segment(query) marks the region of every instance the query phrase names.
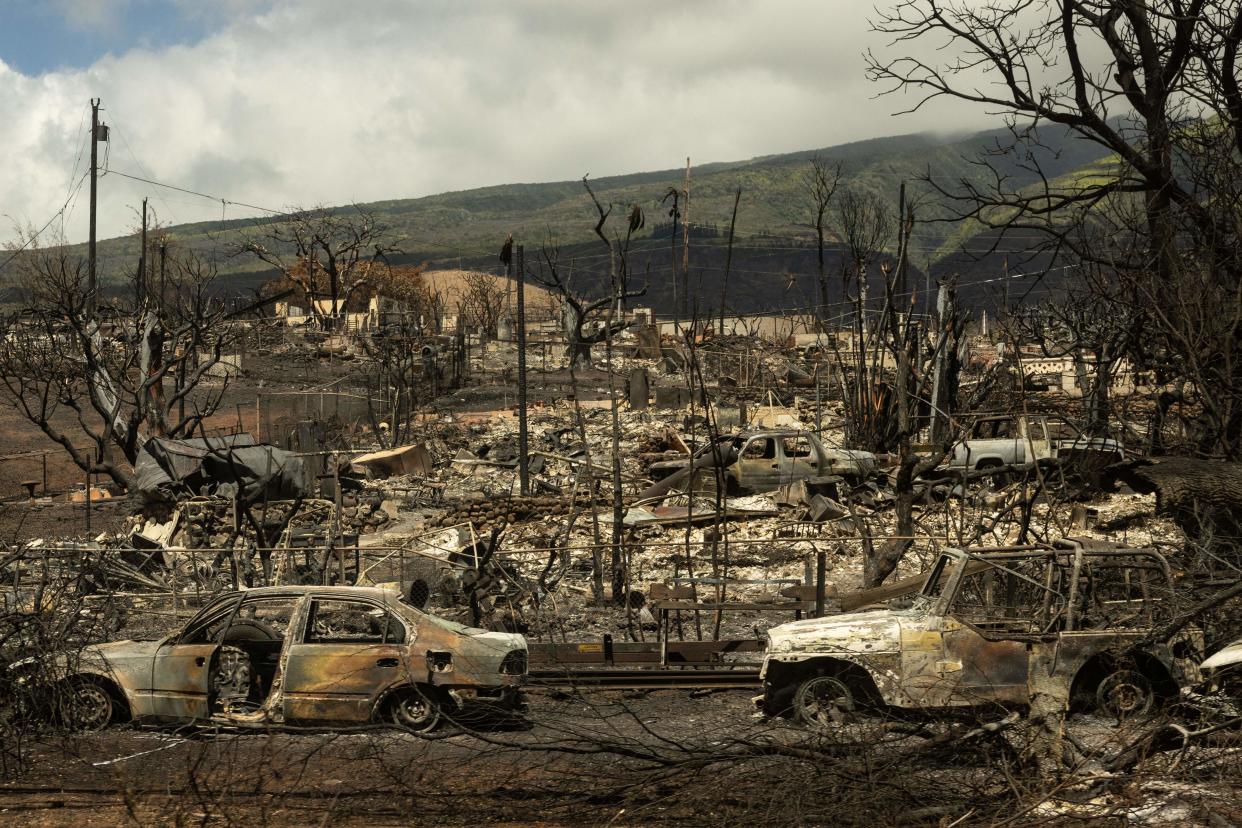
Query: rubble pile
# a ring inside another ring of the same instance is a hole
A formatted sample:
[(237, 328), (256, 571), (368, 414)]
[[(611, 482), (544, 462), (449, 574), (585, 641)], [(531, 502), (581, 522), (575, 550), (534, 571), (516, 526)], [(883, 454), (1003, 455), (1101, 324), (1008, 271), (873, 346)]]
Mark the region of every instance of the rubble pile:
[[(211, 548), (220, 549), (233, 542), (234, 536), (231, 531), (232, 517), (232, 502), (220, 499), (217, 500), (191, 500), (182, 505), (183, 529), (180, 539), (181, 545), (188, 549)], [(174, 545), (178, 542), (175, 536), (171, 539)]]
[(513, 496), (500, 499), (477, 499), (454, 504), (441, 514), (428, 522), (430, 527), (446, 527), (470, 522), (478, 531), (485, 532), (493, 528), (548, 518), (565, 516), (575, 509), (590, 508), (591, 497), (580, 495), (576, 501), (556, 496), (533, 496), (529, 497)]
[[(170, 517), (135, 515), (129, 520), (126, 535), (138, 534), (170, 548), (219, 550), (236, 544), (262, 546), (255, 534), (253, 524), (243, 515), (238, 515), (237, 528), (234, 532), (234, 503), (226, 498), (200, 498), (188, 499), (177, 506)], [(326, 526), (332, 523), (335, 506), (332, 501), (312, 498), (301, 501), (273, 501), (251, 509), (251, 515), (266, 534), (279, 536), (284, 527), (302, 528)], [(346, 533), (371, 535), (392, 522), (393, 516), (383, 508), (384, 498), (375, 492), (347, 492), (342, 495), (339, 526)]]
[(382, 530), (394, 517), (384, 506), (384, 498), (377, 493), (369, 492), (357, 493), (347, 492), (342, 495), (340, 515), (340, 524), (343, 530), (357, 534), (370, 535)]

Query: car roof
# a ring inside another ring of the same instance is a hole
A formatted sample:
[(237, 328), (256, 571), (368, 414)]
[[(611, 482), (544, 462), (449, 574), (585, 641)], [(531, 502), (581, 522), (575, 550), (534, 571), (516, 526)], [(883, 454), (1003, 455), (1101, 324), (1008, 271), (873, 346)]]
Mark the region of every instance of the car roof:
[(292, 585), (261, 587), (227, 592), (220, 596), (265, 597), (300, 596), (311, 593), (344, 597), (368, 598), (382, 601), (395, 595), (389, 590), (375, 587), (328, 585), (315, 585)]

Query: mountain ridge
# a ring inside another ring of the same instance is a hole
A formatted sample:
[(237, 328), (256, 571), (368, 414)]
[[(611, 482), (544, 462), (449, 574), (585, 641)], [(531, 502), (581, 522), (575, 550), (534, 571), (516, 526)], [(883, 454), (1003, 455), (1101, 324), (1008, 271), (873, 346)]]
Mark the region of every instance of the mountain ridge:
[[(873, 195), (896, 208), (898, 182), (905, 180), (920, 219), (943, 217), (947, 208), (918, 178), (929, 171), (945, 180), (985, 182), (992, 174), (985, 162), (1020, 188), (1037, 179), (1020, 161), (988, 152), (1011, 135), (1006, 128), (963, 134), (909, 133), (871, 138), (834, 146), (705, 163), (691, 168), (690, 218), (695, 225), (727, 228), (736, 187), (743, 189), (738, 218), (738, 240), (763, 241), (767, 249), (735, 251), (734, 269), (804, 279), (815, 270), (813, 250), (800, 248), (813, 237), (807, 228), (810, 206), (801, 186), (810, 158), (817, 156), (843, 165), (842, 187)], [(404, 253), (400, 261), (495, 266), (495, 254), (510, 231), (533, 249), (550, 239), (573, 255), (584, 255), (599, 243), (593, 232), (597, 216), (580, 179), (496, 184), (416, 197), (328, 207), (336, 212), (357, 207), (374, 212), (380, 221), (390, 225)], [(251, 257), (235, 255), (243, 236), (289, 219), (287, 214), (174, 225), (164, 229), (179, 244), (217, 259), (225, 283), (248, 289), (274, 274), (270, 267)], [(684, 167), (601, 176), (588, 180), (602, 203), (618, 205), (612, 216), (617, 227), (631, 204), (639, 204), (647, 214), (647, 227), (635, 241), (650, 240), (669, 210), (662, 201), (669, 188), (682, 188)], [(1046, 128), (1040, 136), (1049, 147), (1037, 157), (1047, 176), (1065, 176), (1098, 162), (1105, 154), (1096, 147), (1072, 140), (1068, 133)], [(949, 260), (959, 269), (970, 266), (949, 242), (963, 238), (962, 228), (934, 223), (920, 223), (913, 258), (920, 266)], [(99, 268), (103, 282), (119, 283), (138, 256), (138, 239), (132, 234), (99, 241)], [(772, 238), (788, 242), (789, 256), (772, 256)], [(691, 239), (700, 250), (725, 243), (720, 237)], [(829, 208), (829, 230), (835, 221), (833, 208)], [(834, 258), (830, 273), (841, 266)]]

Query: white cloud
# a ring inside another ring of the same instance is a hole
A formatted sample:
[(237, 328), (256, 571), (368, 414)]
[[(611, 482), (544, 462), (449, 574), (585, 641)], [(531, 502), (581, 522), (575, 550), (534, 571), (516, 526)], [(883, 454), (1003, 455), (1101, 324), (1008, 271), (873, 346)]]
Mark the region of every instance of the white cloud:
[[(949, 106), (904, 119), (890, 119), (895, 101), (871, 99), (876, 90), (863, 79), (862, 49), (878, 43), (867, 31), (868, 4), (807, 0), (658, 2), (638, 0), (620, 6), (563, 0), (426, 0), (413, 4), (397, 0), (278, 2), (270, 7), (236, 0), (237, 18), (196, 45), (130, 51), (82, 69), (28, 78), (0, 65), (0, 139), (9, 160), (0, 169), (2, 211), (41, 224), (65, 201), (71, 166), (83, 141), (82, 116), (90, 96), (100, 96), (112, 130), (111, 167), (242, 202), (276, 207), (409, 197), (503, 182), (555, 180), (680, 166), (689, 155), (697, 164), (809, 148), (918, 129), (983, 125), (984, 114)], [(100, 233), (104, 238), (132, 227), (134, 206), (149, 192), (162, 219), (179, 222), (220, 217), (221, 205), (111, 177), (101, 181)], [(72, 240), (85, 238), (85, 189), (65, 229)]]
[(109, 31), (119, 25), (121, 15), (127, 7), (131, 5), (132, 0), (51, 0), (50, 5), (69, 27), (81, 30), (102, 28)]

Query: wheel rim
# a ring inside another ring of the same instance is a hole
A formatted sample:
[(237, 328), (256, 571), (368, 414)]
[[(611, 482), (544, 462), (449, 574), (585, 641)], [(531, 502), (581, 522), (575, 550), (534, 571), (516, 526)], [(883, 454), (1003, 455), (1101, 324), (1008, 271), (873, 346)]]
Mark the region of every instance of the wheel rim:
[(1097, 691), (1097, 703), (1102, 710), (1119, 719), (1144, 714), (1150, 709), (1154, 700), (1151, 684), (1145, 676), (1135, 670), (1120, 670), (1109, 675), (1101, 683)]
[(111, 721), (113, 705), (112, 700), (107, 691), (97, 685), (86, 683), (73, 688), (69, 701), (68, 719), (70, 724), (77, 729), (92, 731), (102, 729)]
[(836, 678), (821, 676), (807, 681), (800, 687), (795, 700), (795, 705), (799, 719), (806, 724), (823, 728), (843, 725), (849, 722), (856, 709), (852, 694), (847, 686)]
[(415, 732), (425, 732), (433, 728), (439, 717), (439, 710), (435, 703), (421, 692), (417, 691), (411, 691), (403, 694), (394, 702), (392, 716), (394, 723), (403, 728)]

